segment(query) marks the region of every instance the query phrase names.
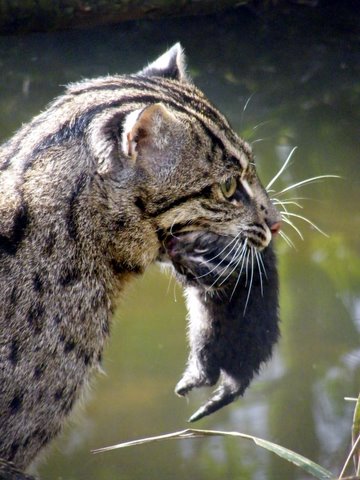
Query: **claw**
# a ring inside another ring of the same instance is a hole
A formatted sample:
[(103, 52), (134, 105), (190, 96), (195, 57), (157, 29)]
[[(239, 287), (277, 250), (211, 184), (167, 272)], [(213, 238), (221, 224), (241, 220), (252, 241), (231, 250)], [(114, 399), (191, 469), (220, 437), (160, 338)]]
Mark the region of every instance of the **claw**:
[(191, 423), (211, 414), (225, 406), (233, 402), (236, 398), (242, 394), (244, 389), (239, 385), (234, 391), (234, 385), (223, 383), (214, 393), (212, 397), (191, 416), (188, 421)]
[(184, 397), (193, 389), (195, 385), (191, 383), (186, 381), (185, 379), (181, 379), (178, 383), (175, 388), (175, 392), (178, 396), (183, 397)]

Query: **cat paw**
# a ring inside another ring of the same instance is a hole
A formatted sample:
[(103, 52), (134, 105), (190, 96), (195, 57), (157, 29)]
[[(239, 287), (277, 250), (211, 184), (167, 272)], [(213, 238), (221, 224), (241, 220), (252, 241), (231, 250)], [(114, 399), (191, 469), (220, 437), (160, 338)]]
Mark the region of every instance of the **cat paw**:
[(218, 379), (221, 371), (217, 369), (216, 371), (212, 372), (212, 375), (202, 375), (200, 376), (192, 375), (187, 372), (185, 372), (182, 378), (177, 384), (175, 388), (175, 393), (180, 396), (184, 397), (194, 388), (198, 388), (204, 386), (211, 386), (215, 385)]

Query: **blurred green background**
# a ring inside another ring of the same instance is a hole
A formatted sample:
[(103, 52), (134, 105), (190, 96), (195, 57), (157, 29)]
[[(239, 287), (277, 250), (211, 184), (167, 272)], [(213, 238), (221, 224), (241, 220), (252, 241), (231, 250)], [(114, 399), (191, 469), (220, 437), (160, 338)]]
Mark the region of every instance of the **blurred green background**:
[[(68, 82), (111, 73), (134, 73), (178, 40), (182, 42), (188, 57), (189, 71), (195, 82), (229, 118), (235, 130), (253, 144), (260, 175), (265, 185), (278, 170), (293, 147), (298, 146), (290, 166), (275, 185), (278, 190), (305, 178), (323, 174), (341, 175), (341, 180), (331, 179), (291, 192), (283, 198), (302, 197), (303, 211), (292, 208), (294, 212), (306, 215), (328, 234), (328, 239), (300, 220), (296, 221), (304, 236), (303, 242), (291, 228), (283, 227), (297, 248), (290, 249), (281, 238), (276, 239), (281, 282), (281, 340), (274, 357), (240, 400), (200, 422), (198, 428), (235, 430), (263, 437), (298, 451), (338, 473), (349, 449), (353, 405), (344, 401), (344, 396), (356, 396), (359, 392), (360, 269), (359, 248), (360, 63), (359, 20), (345, 8), (333, 11), (305, 8), (296, 8), (296, 14), (282, 14), (265, 17), (244, 9), (212, 16), (134, 22), (88, 30), (0, 38), (0, 135), (4, 141), (24, 122), (40, 111)], [(173, 389), (184, 368), (187, 355), (185, 310), (181, 289), (155, 266), (126, 291), (112, 328), (112, 336), (105, 354), (104, 369), (106, 373), (95, 380), (88, 400), (75, 416), (39, 467), (41, 479), (85, 480), (120, 479), (174, 480), (188, 478), (193, 480), (230, 479), (274, 480), (307, 479), (302, 472), (256, 447), (239, 440), (221, 438), (167, 442), (97, 455), (90, 454), (91, 449), (133, 439), (187, 428), (186, 420), (210, 393), (207, 389), (190, 395), (188, 402), (175, 397)]]

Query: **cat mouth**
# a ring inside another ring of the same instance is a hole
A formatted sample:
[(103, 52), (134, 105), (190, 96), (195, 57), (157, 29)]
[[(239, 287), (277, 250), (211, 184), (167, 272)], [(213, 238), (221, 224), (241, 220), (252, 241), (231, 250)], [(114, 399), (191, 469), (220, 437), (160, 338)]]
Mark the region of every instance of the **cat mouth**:
[(163, 242), (164, 250), (161, 256), (160, 261), (171, 264), (180, 278), (188, 284), (201, 286), (209, 290), (217, 290), (226, 288), (229, 285), (234, 283), (234, 278), (238, 278), (240, 270), (247, 270), (246, 265), (249, 259), (249, 253), (251, 249), (246, 239), (227, 236), (218, 235), (212, 232), (193, 231), (181, 233), (167, 237)]

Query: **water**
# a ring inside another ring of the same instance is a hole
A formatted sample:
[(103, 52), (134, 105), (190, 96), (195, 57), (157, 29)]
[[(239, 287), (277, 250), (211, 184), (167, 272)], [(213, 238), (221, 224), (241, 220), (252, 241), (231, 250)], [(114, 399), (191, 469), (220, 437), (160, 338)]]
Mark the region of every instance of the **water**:
[[(328, 234), (328, 239), (299, 219), (295, 223), (303, 232), (304, 242), (289, 225), (283, 228), (296, 247), (291, 249), (281, 238), (276, 240), (280, 259), (282, 338), (273, 359), (254, 382), (241, 400), (200, 422), (198, 428), (235, 430), (263, 437), (298, 451), (338, 474), (349, 448), (353, 404), (344, 401), (345, 396), (357, 396), (359, 389), (360, 272), (359, 245), (359, 153), (360, 71), (359, 36), (354, 21), (340, 12), (331, 18), (305, 7), (296, 18), (292, 16), (263, 17), (244, 12), (202, 18), (130, 23), (119, 26), (83, 31), (0, 38), (0, 132), (3, 139), (44, 107), (68, 82), (104, 74), (136, 71), (178, 40), (184, 45), (189, 59), (189, 70), (196, 83), (230, 119), (235, 129), (254, 145), (261, 177), (266, 185), (293, 147), (298, 146), (290, 166), (275, 186), (279, 190), (302, 179), (322, 174), (334, 174), (342, 176), (289, 192), (288, 197), (302, 197), (303, 211), (292, 205), (291, 211), (306, 215)], [(172, 441), (93, 456), (91, 449), (133, 439), (187, 428), (186, 420), (211, 392), (205, 391), (191, 395), (188, 403), (172, 393), (183, 369), (187, 353), (185, 330), (185, 309), (180, 289), (154, 267), (128, 290), (114, 325), (105, 357), (106, 376), (97, 378), (87, 403), (77, 414), (38, 469), (42, 479), (90, 480), (113, 479), (178, 480), (242, 479), (263, 480), (310, 478), (305, 474), (249, 442), (231, 439)]]

